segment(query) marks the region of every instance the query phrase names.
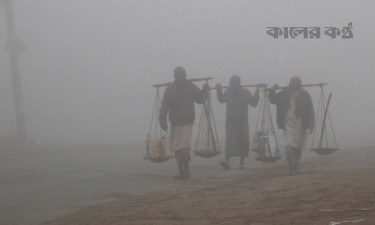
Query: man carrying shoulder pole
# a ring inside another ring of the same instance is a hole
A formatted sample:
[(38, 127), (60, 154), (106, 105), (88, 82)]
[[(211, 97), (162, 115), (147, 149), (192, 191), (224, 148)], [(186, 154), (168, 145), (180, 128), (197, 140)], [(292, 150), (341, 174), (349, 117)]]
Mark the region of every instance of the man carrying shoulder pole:
[(195, 118), (195, 113), (194, 102), (201, 104), (206, 100), (209, 89), (207, 84), (204, 85), (202, 91), (194, 84), (186, 79), (186, 70), (182, 67), (175, 67), (174, 74), (175, 81), (167, 87), (164, 93), (159, 114), (159, 122), (163, 131), (168, 132), (167, 115), (169, 113), (169, 120), (171, 124), (169, 134), (169, 149), (174, 152), (174, 155), (180, 172), (174, 177), (177, 179), (184, 179), (190, 177), (189, 163), (191, 159), (190, 151), (192, 138), (192, 130)]

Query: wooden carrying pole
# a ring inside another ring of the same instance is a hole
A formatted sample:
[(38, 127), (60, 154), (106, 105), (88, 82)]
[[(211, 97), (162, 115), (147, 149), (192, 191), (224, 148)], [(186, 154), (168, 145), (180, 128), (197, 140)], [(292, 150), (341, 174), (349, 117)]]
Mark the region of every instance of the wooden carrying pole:
[(325, 123), (328, 111), (328, 109), (330, 101), (332, 94), (333, 93), (330, 93), (328, 98), (324, 114), (322, 127), (321, 128), (321, 133), (319, 143), (318, 149), (321, 149), (321, 147), (323, 139), (325, 128)]
[[(316, 84), (305, 84), (300, 87), (314, 87), (318, 86), (319, 87), (324, 87), (322, 86), (329, 84), (327, 83), (320, 83)], [(279, 87), (275, 90), (280, 89), (286, 89), (290, 87), (288, 86), (281, 86), (283, 87)], [(269, 87), (268, 91), (270, 89)]]
[[(248, 85), (242, 85), (239, 87), (263, 87), (265, 88), (269, 85), (267, 84), (250, 84)], [(229, 88), (229, 86), (222, 86), (221, 88), (226, 89), (224, 88)], [(209, 88), (212, 89), (216, 89), (216, 87), (214, 88)]]
[[(212, 79), (214, 78), (208, 77), (204, 78), (198, 78), (188, 79), (186, 80), (192, 82), (203, 81), (207, 81)], [(175, 82), (167, 82), (169, 83), (156, 84), (152, 85), (152, 87), (156, 87), (157, 88), (165, 86), (168, 86), (174, 83)]]

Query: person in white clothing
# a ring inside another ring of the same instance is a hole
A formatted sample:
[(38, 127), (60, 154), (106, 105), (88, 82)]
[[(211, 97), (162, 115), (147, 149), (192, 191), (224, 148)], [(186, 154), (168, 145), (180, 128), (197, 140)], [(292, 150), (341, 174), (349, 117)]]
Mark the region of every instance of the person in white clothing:
[(311, 134), (314, 127), (315, 119), (313, 105), (310, 94), (302, 88), (302, 84), (301, 79), (297, 76), (295, 76), (290, 79), (289, 87), (276, 93), (276, 89), (280, 86), (276, 84), (269, 89), (269, 101), (277, 106), (277, 120), (278, 128), (283, 130), (283, 138), (281, 144), (285, 146), (286, 159), (289, 164), (289, 175), (295, 175), (299, 173), (298, 167), (298, 163), (301, 157), (302, 152), (306, 145), (309, 132)]

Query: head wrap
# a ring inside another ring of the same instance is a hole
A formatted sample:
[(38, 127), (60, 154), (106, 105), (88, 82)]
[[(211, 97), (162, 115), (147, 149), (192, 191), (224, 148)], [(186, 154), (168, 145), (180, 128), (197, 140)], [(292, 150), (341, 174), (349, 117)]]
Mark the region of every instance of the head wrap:
[(300, 82), (298, 83), (302, 84), (301, 78), (298, 76), (293, 76), (290, 80), (289, 87), (291, 87), (294, 82)]
[(175, 77), (181, 74), (182, 76), (182, 74), (186, 76), (186, 72), (184, 68), (181, 66), (179, 66), (175, 68), (174, 71), (174, 77)]
[(235, 75), (234, 75), (230, 78), (230, 82), (229, 87), (232, 89), (236, 89), (240, 88), (241, 84), (241, 80), (239, 76)]

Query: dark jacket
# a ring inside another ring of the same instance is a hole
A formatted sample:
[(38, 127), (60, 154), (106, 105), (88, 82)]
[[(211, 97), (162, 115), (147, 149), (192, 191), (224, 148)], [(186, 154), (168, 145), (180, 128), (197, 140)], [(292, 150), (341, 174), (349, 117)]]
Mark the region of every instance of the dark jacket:
[[(256, 90), (254, 97), (248, 89), (242, 87), (237, 90), (233, 91), (233, 89), (229, 88), (223, 93), (221, 89), (217, 89), (217, 96), (219, 103), (227, 103), (226, 112), (226, 126), (244, 126), (248, 127), (248, 107), (249, 103), (252, 107), (255, 107), (259, 100), (259, 89)], [(235, 120), (240, 124), (234, 124), (231, 118), (235, 118)]]
[(183, 85), (174, 83), (166, 88), (164, 93), (159, 114), (159, 120), (161, 127), (166, 126), (167, 124), (167, 115), (169, 112), (169, 121), (171, 122), (172, 126), (193, 124), (195, 119), (195, 113), (194, 102), (201, 104), (204, 100), (202, 92), (197, 86), (187, 80)]
[[(298, 101), (299, 106), (296, 105), (296, 114), (297, 118), (302, 117), (302, 125), (304, 129), (314, 129), (315, 117), (313, 105), (310, 94), (306, 90), (302, 89)], [(269, 103), (276, 104), (277, 110), (277, 124), (279, 129), (285, 129), (285, 124), (286, 112), (288, 108), (286, 103), (288, 100), (286, 99), (288, 94), (288, 89), (284, 89), (277, 93), (271, 90), (269, 92)]]

